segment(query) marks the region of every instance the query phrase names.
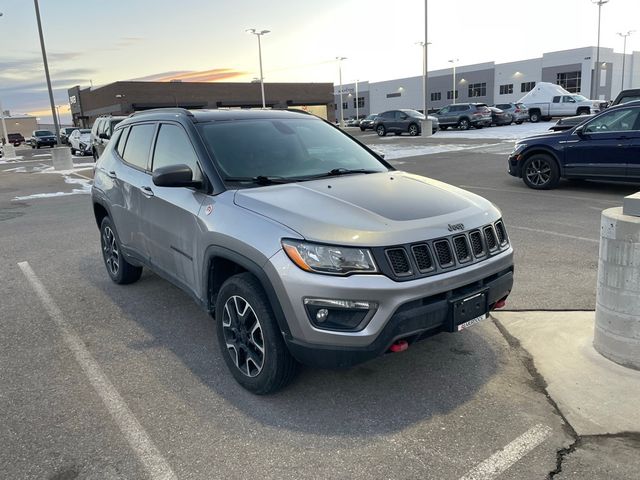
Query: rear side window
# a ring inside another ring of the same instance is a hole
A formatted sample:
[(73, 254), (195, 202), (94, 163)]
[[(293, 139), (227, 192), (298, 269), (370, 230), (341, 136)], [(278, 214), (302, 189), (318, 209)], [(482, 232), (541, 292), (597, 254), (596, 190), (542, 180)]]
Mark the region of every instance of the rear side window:
[(172, 124), (161, 124), (157, 138), (153, 158), (153, 170), (164, 167), (180, 164), (184, 164), (191, 168), (193, 175), (193, 180), (201, 180), (201, 173), (198, 164), (196, 154), (190, 141), (185, 131), (179, 126)]
[(559, 96), (554, 96), (553, 99), (553, 103), (560, 103), (560, 101), (561, 97)]
[(116, 149), (121, 158), (122, 157), (123, 157), (125, 146), (130, 129), (131, 128), (124, 128), (118, 140), (117, 146)]
[(387, 112), (383, 112), (385, 113), (381, 114), (381, 118), (385, 119), (386, 120), (390, 120), (394, 119), (394, 113), (393, 111), (389, 111)]
[(143, 124), (131, 126), (122, 157), (126, 162), (140, 169), (146, 170), (152, 141), (155, 131), (155, 124)]
[(94, 124), (92, 128), (93, 133), (97, 136), (100, 128), (103, 121), (102, 119), (97, 119)]

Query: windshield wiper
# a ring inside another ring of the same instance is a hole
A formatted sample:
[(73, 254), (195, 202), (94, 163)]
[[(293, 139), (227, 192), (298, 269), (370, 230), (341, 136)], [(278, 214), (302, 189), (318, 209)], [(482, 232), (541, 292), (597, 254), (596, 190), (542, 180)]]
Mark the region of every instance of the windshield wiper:
[(324, 173), (307, 177), (308, 178), (317, 178), (337, 176), (348, 174), (361, 173), (365, 174), (376, 173), (382, 173), (379, 170), (361, 169), (336, 168)]
[(249, 182), (258, 184), (262, 185), (283, 184), (292, 182), (297, 180), (283, 177), (279, 176), (270, 176), (260, 175), (253, 177), (230, 177), (224, 178), (224, 182)]

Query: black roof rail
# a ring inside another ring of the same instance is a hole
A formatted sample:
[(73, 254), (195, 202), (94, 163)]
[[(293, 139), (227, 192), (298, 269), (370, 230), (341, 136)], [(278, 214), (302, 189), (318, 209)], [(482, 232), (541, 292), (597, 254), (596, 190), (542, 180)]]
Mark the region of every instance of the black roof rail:
[(160, 113), (172, 113), (183, 114), (192, 117), (194, 117), (193, 113), (185, 108), (175, 107), (161, 107), (145, 110), (137, 111), (129, 115), (129, 117), (133, 117), (138, 115)]

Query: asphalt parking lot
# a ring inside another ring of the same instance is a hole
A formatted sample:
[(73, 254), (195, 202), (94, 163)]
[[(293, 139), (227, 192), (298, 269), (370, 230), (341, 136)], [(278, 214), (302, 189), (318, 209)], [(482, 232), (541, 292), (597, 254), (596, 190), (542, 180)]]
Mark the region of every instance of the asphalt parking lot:
[[(3, 286), (0, 332), (0, 364), (3, 370), (0, 394), (0, 478), (99, 479), (164, 478), (326, 478), (541, 479), (558, 470), (558, 455), (573, 442), (571, 429), (557, 412), (519, 350), (511, 346), (491, 321), (459, 334), (434, 337), (400, 354), (386, 356), (348, 371), (324, 371), (305, 368), (291, 387), (271, 397), (255, 397), (239, 387), (227, 372), (215, 339), (212, 320), (184, 293), (148, 271), (137, 284), (121, 287), (108, 280), (100, 255), (98, 236), (87, 191), (91, 175), (89, 159), (77, 158), (74, 172), (52, 173), (46, 151), (20, 150), (21, 161), (0, 164), (0, 280)], [(468, 138), (450, 139), (452, 132), (439, 138), (378, 137), (355, 129), (354, 136), (386, 153), (396, 167), (464, 187), (495, 202), (502, 210), (516, 254), (517, 280), (508, 308), (523, 310), (593, 309), (594, 304), (600, 210), (620, 204), (623, 196), (636, 190), (634, 186), (588, 183), (568, 184), (553, 192), (534, 192), (506, 173), (506, 157), (513, 140)], [(615, 478), (592, 467), (602, 452), (594, 441), (572, 464), (572, 472), (587, 478)], [(422, 147), (440, 147), (430, 154), (391, 158), (408, 147), (419, 153)]]

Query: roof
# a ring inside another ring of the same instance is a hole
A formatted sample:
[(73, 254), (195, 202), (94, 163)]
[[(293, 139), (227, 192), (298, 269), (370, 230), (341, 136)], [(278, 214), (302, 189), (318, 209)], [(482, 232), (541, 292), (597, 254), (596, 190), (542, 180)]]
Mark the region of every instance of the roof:
[(180, 108), (159, 108), (133, 113), (129, 118), (158, 120), (167, 119), (168, 116), (186, 116), (191, 117), (194, 122), (204, 122), (226, 120), (241, 120), (266, 118), (273, 119), (278, 118), (283, 119), (292, 118), (299, 118), (303, 115), (307, 117), (315, 117), (307, 112), (296, 110), (256, 109), (236, 109), (230, 110), (222, 109), (208, 110), (210, 109), (194, 110), (188, 110)]

